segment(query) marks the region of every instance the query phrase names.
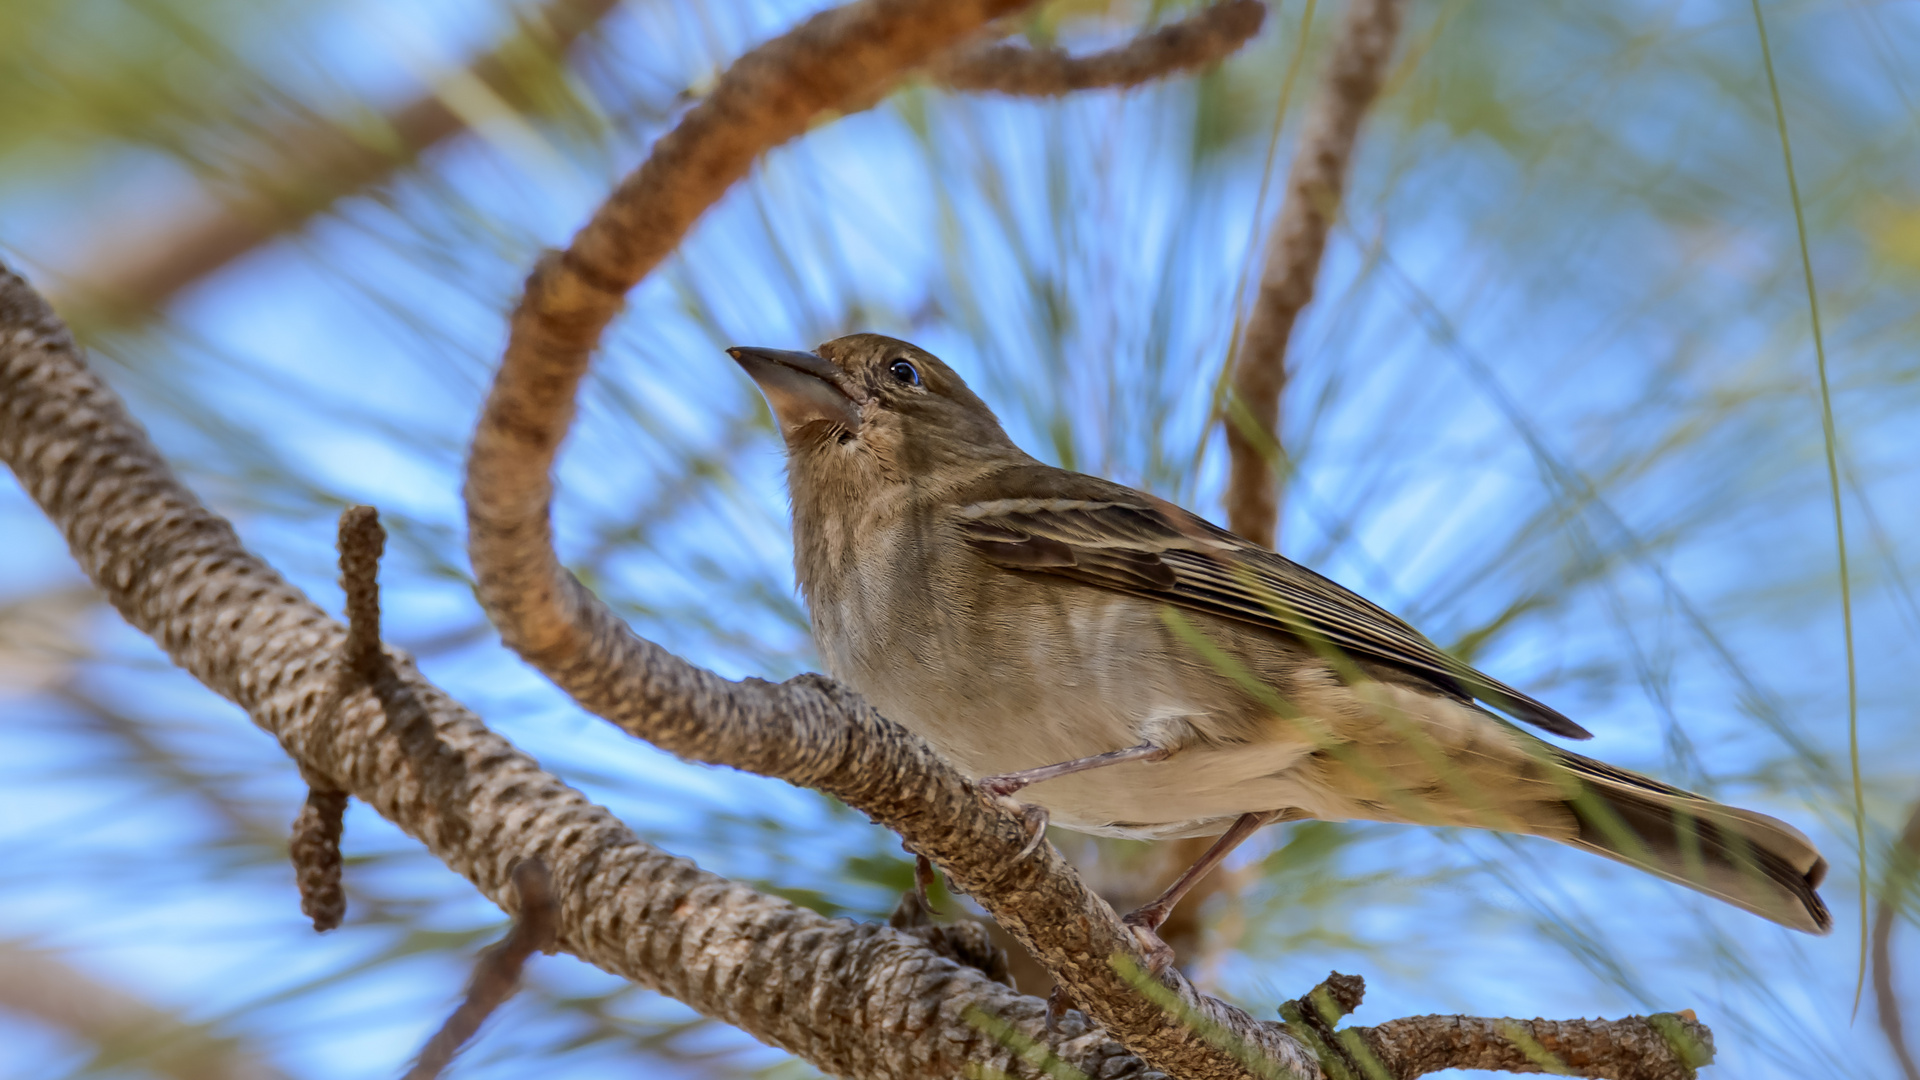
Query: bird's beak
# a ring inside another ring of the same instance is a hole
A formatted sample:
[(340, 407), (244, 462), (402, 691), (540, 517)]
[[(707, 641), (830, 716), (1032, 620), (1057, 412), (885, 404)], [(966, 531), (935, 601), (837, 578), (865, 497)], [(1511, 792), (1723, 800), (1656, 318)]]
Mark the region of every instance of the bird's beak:
[(810, 353), (753, 347), (731, 347), (727, 351), (759, 386), (777, 417), (783, 434), (789, 435), (810, 423), (826, 420), (854, 432), (860, 428), (860, 406), (843, 387), (842, 374), (832, 363)]

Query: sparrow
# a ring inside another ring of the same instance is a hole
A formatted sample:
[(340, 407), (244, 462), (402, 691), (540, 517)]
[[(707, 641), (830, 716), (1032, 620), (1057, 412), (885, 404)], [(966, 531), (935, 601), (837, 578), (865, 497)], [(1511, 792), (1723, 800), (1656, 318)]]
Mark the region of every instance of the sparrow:
[(1016, 447), (987, 405), (943, 361), (907, 342), (863, 332), (803, 351), (740, 347), (727, 350), (764, 393), (786, 444), (796, 575), (810, 612), (814, 642), (829, 673), (934, 747), (989, 795), (1037, 808), (1035, 844), (1047, 822), (1082, 833), (1144, 839), (1219, 835), (1211, 850), (1157, 899), (1126, 917), (1159, 967), (1172, 959), (1155, 932), (1184, 894), (1252, 832), (1270, 822), (1309, 819), (1471, 827), (1542, 837), (1623, 862), (1806, 933), (1828, 933), (1832, 918), (1817, 892), (1827, 862), (1794, 827), (1565, 750), (1520, 728), (1581, 740), (1590, 733), (1549, 706), (1449, 655), (1391, 613), (1329, 579), (1151, 494), (1041, 463)]

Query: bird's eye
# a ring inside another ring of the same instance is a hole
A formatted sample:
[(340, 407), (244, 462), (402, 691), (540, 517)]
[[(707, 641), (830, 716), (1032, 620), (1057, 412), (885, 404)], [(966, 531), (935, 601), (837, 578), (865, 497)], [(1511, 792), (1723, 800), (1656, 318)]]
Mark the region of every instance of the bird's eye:
[(921, 378), (917, 368), (909, 361), (902, 359), (896, 359), (889, 366), (889, 373), (893, 380), (901, 385), (916, 386), (920, 384)]

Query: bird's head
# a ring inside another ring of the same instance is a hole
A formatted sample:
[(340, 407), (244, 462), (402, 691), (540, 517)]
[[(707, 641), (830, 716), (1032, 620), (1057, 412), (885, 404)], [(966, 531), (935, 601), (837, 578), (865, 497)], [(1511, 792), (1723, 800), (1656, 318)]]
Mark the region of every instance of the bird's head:
[(986, 464), (1019, 454), (986, 404), (942, 361), (911, 343), (866, 332), (829, 341), (811, 353), (739, 346), (727, 351), (757, 383), (770, 404), (787, 445), (796, 488), (809, 483), (860, 488), (931, 480), (973, 472), (971, 465)]

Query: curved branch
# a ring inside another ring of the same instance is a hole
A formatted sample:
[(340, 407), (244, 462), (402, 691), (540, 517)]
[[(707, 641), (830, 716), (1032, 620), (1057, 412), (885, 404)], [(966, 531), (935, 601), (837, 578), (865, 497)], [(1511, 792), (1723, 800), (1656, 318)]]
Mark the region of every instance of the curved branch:
[[(1319, 1065), (1292, 1033), (1197, 992), (1176, 970), (1168, 988), (1134, 984), (1122, 972), (1145, 968), (1137, 940), (1049, 844), (1022, 859), (1026, 828), (1021, 819), (984, 798), (925, 742), (884, 719), (845, 688), (814, 675), (776, 686), (753, 679), (733, 684), (641, 638), (560, 565), (551, 543), (552, 469), (590, 353), (624, 293), (669, 252), (703, 209), (719, 199), (758, 153), (797, 135), (810, 116), (871, 101), (888, 82), (939, 47), (933, 12), (950, 19), (937, 33), (956, 37), (1006, 5), (930, 5), (911, 35), (895, 23), (908, 5), (868, 2), (834, 11), (742, 58), (642, 167), (622, 183), (568, 250), (541, 261), (514, 316), (507, 351), (474, 437), (467, 472), (470, 551), (482, 603), (506, 642), (587, 709), (663, 749), (692, 760), (734, 767), (830, 793), (901, 835), (909, 849), (931, 858), (1042, 961), (1090, 1017), (1153, 1065), (1183, 1078), (1243, 1077), (1274, 1068), (1317, 1077)], [(888, 43), (889, 55), (877, 59), (875, 41)]]
[[(1121, 956), (1144, 968), (1139, 942), (1050, 845), (1021, 860), (1027, 829), (1021, 818), (985, 802), (932, 748), (827, 679), (803, 678), (786, 684), (730, 683), (640, 638), (561, 566), (550, 543), (551, 467), (572, 418), (574, 396), (593, 347), (627, 291), (671, 251), (696, 218), (744, 174), (757, 155), (801, 133), (814, 116), (865, 100), (1021, 0), (865, 1), (821, 14), (743, 57), (616, 190), (566, 251), (540, 263), (513, 318), (507, 351), (474, 437), (467, 473), (469, 548), (482, 604), (508, 644), (587, 709), (663, 749), (692, 760), (740, 768), (832, 794), (900, 834), (910, 848), (931, 858), (1038, 956), (1099, 1024), (1154, 1065), (1193, 1079), (1248, 1075), (1231, 1053), (1196, 1036), (1134, 990), (1109, 961)], [(1311, 1060), (1284, 1030), (1201, 994), (1174, 972), (1177, 994), (1206, 1024), (1297, 1072), (1312, 1072)]]
[(178, 480), (111, 390), (86, 367), (64, 327), (26, 283), (0, 265), (0, 456), (64, 536), (83, 570), (123, 616), (203, 684), (244, 709), (303, 769), (362, 800), (504, 908), (511, 906), (510, 868), (521, 859), (539, 856), (552, 871), (559, 947), (604, 970), (657, 990), (841, 1077), (886, 1080), (960, 1074), (969, 1062), (1027, 1077), (1016, 1050), (974, 1019), (983, 1016), (1091, 1076), (1142, 1077), (1149, 1070), (1098, 1030), (1054, 1037), (1044, 1030), (1045, 1002), (1024, 997), (884, 926), (831, 919), (708, 873), (641, 841), (612, 815), (546, 772), (424, 677), (406, 654), (391, 649), (387, 700), (367, 687), (334, 704), (347, 630), (242, 546), (228, 522), (207, 510)]
[(935, 82), (951, 90), (1030, 96), (1057, 96), (1088, 89), (1136, 86), (1149, 81), (1209, 66), (1232, 54), (1259, 32), (1266, 14), (1262, 0), (1222, 0), (1184, 19), (1147, 33), (1122, 46), (1084, 57), (1074, 57), (1059, 48), (1037, 49), (1011, 44), (997, 44), (961, 49), (935, 62), (928, 71)]
[(1260, 286), (1233, 364), (1232, 387), (1226, 410), (1226, 434), (1231, 466), (1225, 499), (1230, 529), (1243, 537), (1272, 548), (1279, 514), (1279, 402), (1287, 381), (1286, 350), (1297, 315), (1311, 300), (1328, 232), (1337, 214), (1360, 123), (1378, 92), (1398, 34), (1405, 0), (1351, 0), (1321, 87), (1296, 150), (1281, 209), (1269, 237)]
[[(243, 707), (308, 772), (365, 801), (500, 903), (513, 865), (537, 857), (553, 868), (559, 947), (847, 1077), (903, 1078), (993, 1069), (1033, 1076), (1057, 1063), (1100, 1077), (1142, 1077), (1148, 1068), (1098, 1029), (1064, 1037), (1043, 1030), (1045, 1008), (885, 927), (831, 920), (714, 876), (652, 848), (491, 732), (393, 650), (377, 684), (337, 697), (349, 633), (238, 543), (230, 524), (205, 509), (175, 478), (117, 399), (84, 365), (64, 328), (20, 278), (0, 272), (0, 455), (63, 533), (82, 566), (120, 612), (206, 685)], [(1022, 822), (988, 804), (923, 744), (824, 679), (728, 684), (632, 636), (550, 562), (543, 504), (530, 528), (542, 545), (518, 571), (553, 590), (525, 600), (533, 620), (504, 627), (524, 645), (528, 628), (546, 633), (545, 648), (590, 645), (547, 657), (557, 680), (595, 695), (637, 691), (620, 719), (685, 755), (737, 764), (843, 795), (949, 865), (956, 878), (1040, 950), (1068, 987), (1186, 1077), (1248, 1074), (1237, 1059), (1205, 1044), (1225, 1039), (1312, 1077), (1321, 1073), (1290, 1036), (1191, 991), (1143, 986), (1144, 996), (1114, 992), (1113, 958), (1140, 958), (1130, 935), (1047, 845), (1036, 859), (1008, 866), (1007, 855), (1025, 840)], [(520, 372), (564, 418), (578, 372), (557, 391), (554, 372)], [(1601, 1063), (1590, 1076), (1662, 1076), (1631, 1064)], [(863, 4), (859, 18), (900, 17), (907, 5)], [(858, 36), (900, 28), (841, 21), (834, 30)], [(510, 428), (493, 438), (557, 439), (556, 431)], [(852, 66), (854, 91), (870, 90), (873, 64)], [(600, 237), (603, 253), (623, 250), (618, 235)], [(817, 58), (785, 73), (821, 74)], [(715, 160), (681, 146), (695, 166)], [(783, 89), (764, 77), (755, 91)]]

